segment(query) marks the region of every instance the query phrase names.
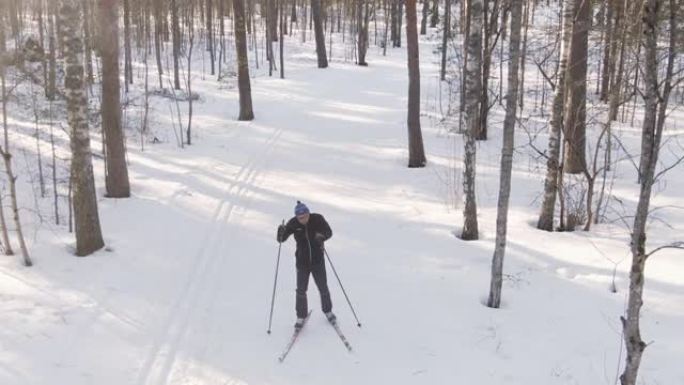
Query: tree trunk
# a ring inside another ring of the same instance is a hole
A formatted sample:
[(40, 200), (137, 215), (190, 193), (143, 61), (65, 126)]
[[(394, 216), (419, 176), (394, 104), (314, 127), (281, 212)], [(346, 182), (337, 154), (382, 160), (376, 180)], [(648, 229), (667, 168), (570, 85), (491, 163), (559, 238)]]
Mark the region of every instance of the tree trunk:
[(49, 63), (48, 76), (47, 99), (51, 101), (55, 99), (56, 91), (56, 45), (55, 41), (57, 32), (55, 27), (56, 7), (56, 1), (50, 1), (48, 4), (48, 31)]
[(640, 311), (643, 301), (645, 263), (648, 257), (645, 250), (646, 232), (652, 188), (655, 181), (655, 170), (657, 165), (667, 107), (672, 86), (673, 64), (675, 57), (676, 31), (676, 0), (669, 0), (670, 15), (669, 19), (670, 35), (667, 68), (662, 93), (659, 92), (657, 57), (658, 10), (662, 2), (661, 0), (646, 0), (644, 4), (642, 23), (642, 40), (645, 64), (643, 73), (645, 89), (643, 93), (645, 107), (642, 129), (642, 153), (640, 159), (640, 192), (634, 222), (630, 245), (632, 256), (632, 264), (630, 272), (630, 287), (626, 315), (622, 319), (624, 340), (627, 352), (625, 367), (620, 379), (622, 385), (635, 385), (640, 364), (646, 345), (640, 334)]
[(124, 12), (124, 61), (125, 81), (124, 83), (125, 87), (125, 91), (128, 92), (128, 84), (133, 84), (132, 57), (131, 47), (130, 20), (130, 5), (129, 0), (123, 0)]
[(267, 5), (269, 8), (268, 12), (270, 16), (267, 21), (270, 25), (271, 41), (275, 42), (278, 41), (278, 22), (277, 24), (278, 16), (278, 9), (275, 0), (267, 0)]
[[(3, 118), (4, 140), (4, 149), (9, 152), (9, 144), (7, 118), (7, 99), (5, 81), (5, 65), (4, 60), (0, 59), (0, 74), (2, 85), (2, 106)], [(4, 209), (2, 202), (2, 194), (0, 194), (0, 224), (2, 227), (3, 242), (5, 255), (15, 255), (11, 245), (9, 237), (7, 224), (5, 220)], [(4, 42), (5, 40), (5, 33), (4, 26), (0, 26), (0, 40)], [(0, 58), (6, 54), (5, 46), (0, 44)]]
[(464, 224), (461, 238), (465, 240), (475, 240), (479, 238), (476, 198), (476, 150), (475, 139), (479, 131), (480, 113), (479, 106), (482, 84), (482, 38), (483, 16), (483, 0), (471, 0), (468, 9), (470, 16), (470, 22), (467, 47), (468, 55), (466, 70), (465, 112), (464, 117), (465, 123), (464, 138), (465, 145), (463, 182), (465, 203), (464, 210)]
[[(85, 63), (87, 83), (91, 85), (94, 81), (94, 76), (92, 62), (91, 30), (90, 25), (90, 0), (83, 0), (82, 3), (83, 11), (84, 15), (83, 20), (84, 42), (85, 46)], [(41, 2), (43, 0), (38, 0)]]
[(273, 27), (271, 21), (275, 16), (273, 14), (273, 10), (270, 4), (270, 0), (268, 0), (266, 6), (265, 13), (266, 11), (265, 20), (266, 18), (265, 29), (266, 57), (269, 65), (269, 77), (272, 76), (273, 71), (275, 67), (275, 61), (273, 45), (273, 34), (271, 30)]
[(399, 48), (401, 47), (402, 35), (401, 31), (402, 31), (404, 15), (403, 14), (404, 4), (405, 0), (398, 0), (398, 6), (397, 10), (398, 14), (397, 23), (397, 38), (396, 47)]
[[(192, 84), (192, 56), (194, 45), (194, 3), (190, 2), (190, 8), (188, 20), (189, 24), (188, 29), (188, 44), (187, 48), (188, 52), (187, 63), (187, 83), (188, 105), (188, 123), (186, 133), (186, 143), (191, 146), (192, 142), (192, 127), (193, 107)], [(207, 19), (207, 24), (210, 24), (210, 15), (211, 13), (210, 8), (211, 6), (208, 0), (207, 5), (208, 6), (206, 15)], [(213, 58), (212, 60), (212, 67), (213, 65)]]
[(447, 52), (449, 48), (447, 43), (450, 35), (451, 15), (451, 0), (445, 0), (445, 8), (443, 28), (442, 34), (441, 59), (440, 78), (443, 82), (446, 76)]
[[(32, 266), (32, 262), (30, 258), (23, 234), (22, 226), (20, 221), (18, 204), (17, 202), (16, 181), (16, 177), (13, 172), (11, 161), (11, 155), (0, 147), (0, 155), (3, 157), (9, 182), (12, 212), (15, 225), (15, 229), (20, 246), (25, 266)], [(3, 86), (4, 84), (4, 74), (3, 76)]]
[(610, 78), (611, 86), (608, 92), (617, 96), (618, 103), (609, 108), (609, 116), (614, 122), (617, 118), (618, 109), (620, 102), (623, 77), (624, 61), (624, 55), (627, 37), (627, 31), (629, 23), (622, 20), (627, 17), (627, 5), (629, 0), (625, 0), (621, 5), (620, 0), (616, 0), (615, 5), (615, 11), (616, 15), (612, 39), (610, 69)]
[(390, 39), (392, 42), (392, 47), (395, 48), (397, 47), (398, 21), (398, 0), (387, 0), (391, 2), (391, 7), (390, 11), (391, 19), (391, 35)]
[[(22, 254), (25, 266), (32, 266), (32, 262), (30, 258), (24, 237), (20, 219), (17, 199), (16, 184), (17, 177), (14, 174), (12, 167), (12, 156), (10, 152), (9, 143), (7, 115), (7, 105), (8, 95), (6, 91), (5, 70), (4, 53), (5, 55), (5, 45), (0, 52), (0, 69), (1, 87), (4, 140), (4, 146), (0, 145), (0, 155), (4, 161), (10, 192), (11, 207), (17, 236)], [(6, 235), (7, 229), (3, 214), (2, 223), (6, 246), (6, 255), (12, 255), (13, 253), (8, 237)], [(4, 28), (0, 33), (0, 38), (5, 39)]]
[(567, 92), (564, 117), (564, 136), (565, 140), (564, 173), (573, 174), (579, 174), (586, 170), (586, 112), (587, 70), (588, 42), (588, 36), (591, 25), (591, 0), (578, 0), (575, 4), (574, 21), (568, 67), (566, 75)]
[(429, 7), (429, 0), (423, 0), (422, 14), (421, 19), (421, 25), (420, 34), (425, 36), (426, 32), (427, 26), (427, 21), (430, 8)]
[(369, 17), (368, 0), (356, 0), (357, 5), (357, 9), (358, 39), (358, 65), (363, 66), (367, 66), (368, 64), (365, 59), (366, 57), (368, 45), (368, 21)]
[(459, 68), (461, 75), (459, 101), (459, 122), (458, 131), (463, 133), (466, 129), (464, 126), (465, 122), (466, 100), (467, 67), (468, 63), (469, 42), (470, 27), (472, 15), (470, 11), (470, 4), (471, 0), (463, 0), (462, 15), (465, 19), (464, 28), (464, 35), (461, 53), (463, 58), (461, 67)]
[(498, 0), (493, 3), (494, 7), (490, 14), (488, 6), (489, 1), (483, 1), (484, 35), (482, 62), (482, 84), (481, 93), (479, 130), (476, 137), (477, 140), (487, 140), (487, 121), (489, 109), (489, 89), (488, 89), (493, 50), (497, 42), (491, 43), (492, 36), (497, 28), (499, 5)]
[(159, 86), (160, 90), (164, 88), (163, 85), (162, 74), (163, 76), (163, 69), (161, 57), (161, 42), (163, 29), (162, 8), (161, 0), (153, 0), (154, 2), (155, 35), (154, 39), (155, 47), (155, 51), (157, 67)]
[(497, 212), (495, 248), (492, 264), (492, 272), (488, 307), (500, 308), (503, 273), (503, 263), (506, 247), (507, 224), (511, 183), (513, 153), (514, 147), (514, 134), (517, 102), (519, 62), (521, 33), (522, 5), (523, 0), (510, 0), (511, 11), (508, 72), (508, 85), (506, 99), (506, 111), (503, 130), (504, 134), (502, 149), (500, 177), (500, 185)]
[(284, 11), (284, 0), (279, 0), (279, 47), (280, 69), (280, 78), (284, 80), (284, 37), (286, 25)]
[(420, 85), (419, 52), (417, 26), (416, 0), (406, 0), (407, 32), (408, 69), (409, 73), (408, 106), (408, 115), (407, 122), (408, 126), (409, 148), (409, 160), (408, 167), (424, 167), (426, 162), (420, 123)]
[(566, 71), (570, 45), (572, 20), (574, 5), (576, 0), (568, 0), (563, 4), (562, 35), (562, 39), (560, 53), (560, 60), (550, 122), (549, 144), (549, 148), (547, 156), (547, 169), (544, 190), (544, 194), (541, 212), (537, 225), (538, 229), (549, 231), (553, 231), (554, 225), (554, 215), (556, 198), (558, 190), (559, 159), (560, 151), (560, 145), (563, 117), (563, 105), (565, 93)]
[(171, 7), (172, 29), (173, 60), (174, 64), (174, 89), (180, 90), (179, 60), (181, 39), (177, 5), (177, 0), (171, 0), (170, 7)]
[(93, 174), (92, 160), (87, 113), (87, 101), (84, 84), (84, 75), (82, 55), (83, 45), (76, 28), (80, 19), (78, 0), (61, 0), (60, 22), (65, 59), (65, 91), (67, 106), (68, 123), (71, 129), (70, 139), (72, 154), (73, 203), (75, 216), (76, 238), (76, 256), (86, 256), (104, 247), (100, 226), (97, 204), (97, 199)]
[(254, 115), (252, 107), (251, 88), (249, 74), (247, 50), (247, 42), (245, 26), (244, 0), (233, 0), (234, 20), (235, 40), (237, 56), (238, 79), (240, 110), (238, 120), (245, 121), (254, 120)]
[(21, 28), (20, 29), (19, 7), (19, 3), (18, 5), (19, 0), (8, 0), (9, 4), (9, 15), (11, 31), (13, 38), (17, 38), (19, 35)]
[(325, 68), (328, 66), (327, 55), (325, 47), (325, 41), (322, 18), (321, 0), (311, 0), (312, 16), (314, 24), (316, 47), (317, 56), (318, 64), (318, 68)]
[(439, 0), (433, 0), (432, 12), (431, 16), (430, 25), (431, 28), (436, 28), (439, 23)]
[(606, 10), (604, 30), (604, 43), (603, 47), (604, 51), (602, 73), (600, 96), (600, 100), (606, 102), (608, 101), (608, 96), (610, 81), (611, 45), (612, 47), (613, 33), (612, 25), (613, 21), (613, 2), (616, 0), (610, 0), (605, 3)]
[(518, 105), (522, 112), (524, 105), (524, 93), (525, 73), (525, 69), (527, 49), (528, 34), (529, 24), (529, 14), (530, 0), (526, 0), (525, 3), (523, 19), (524, 19), (524, 31), (522, 45), (522, 51), (520, 57), (520, 76), (519, 87), (520, 87), (518, 95), (519, 95)]
[(2, 194), (0, 194), (0, 225), (2, 228), (2, 235), (3, 239), (2, 244), (4, 247), (4, 254), (8, 256), (15, 255), (10, 242), (7, 224), (5, 217), (4, 210), (4, 205), (2, 201)]
[(125, 152), (124, 136), (122, 128), (121, 115), (120, 95), (118, 25), (118, 7), (117, 0), (99, 0), (100, 50), (102, 61), (102, 100), (101, 104), (102, 124), (105, 140), (106, 149), (105, 154), (105, 176), (107, 196), (113, 198), (122, 198), (130, 196), (130, 189)]
[[(206, 17), (207, 39), (207, 50), (209, 51), (210, 59), (211, 71), (211, 75), (215, 75), (214, 35), (213, 26), (213, 7), (212, 0), (206, 0)], [(223, 0), (216, 0), (221, 1)]]

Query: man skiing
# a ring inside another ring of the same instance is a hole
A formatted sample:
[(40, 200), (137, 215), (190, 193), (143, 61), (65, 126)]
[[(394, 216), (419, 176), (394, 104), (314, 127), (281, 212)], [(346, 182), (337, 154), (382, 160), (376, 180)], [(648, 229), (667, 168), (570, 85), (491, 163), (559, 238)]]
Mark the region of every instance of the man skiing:
[(297, 274), (296, 307), (297, 320), (295, 324), (295, 329), (302, 328), (308, 313), (307, 294), (309, 275), (312, 275), (320, 293), (322, 309), (330, 323), (335, 324), (337, 318), (332, 312), (332, 304), (327, 283), (324, 253), (324, 242), (332, 237), (332, 231), (322, 214), (311, 213), (306, 205), (298, 201), (294, 211), (295, 216), (284, 225), (279, 225), (277, 233), (277, 241), (281, 243), (286, 241), (293, 233), (296, 243), (296, 264)]

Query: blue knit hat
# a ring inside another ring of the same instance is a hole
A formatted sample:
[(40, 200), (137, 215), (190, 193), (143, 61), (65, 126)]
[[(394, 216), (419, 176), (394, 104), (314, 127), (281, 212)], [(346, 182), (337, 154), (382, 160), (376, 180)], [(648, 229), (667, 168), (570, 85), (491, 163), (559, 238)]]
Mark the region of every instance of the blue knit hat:
[(294, 212), (296, 216), (307, 214), (310, 212), (307, 206), (303, 203), (299, 201), (297, 201), (297, 205), (295, 207)]

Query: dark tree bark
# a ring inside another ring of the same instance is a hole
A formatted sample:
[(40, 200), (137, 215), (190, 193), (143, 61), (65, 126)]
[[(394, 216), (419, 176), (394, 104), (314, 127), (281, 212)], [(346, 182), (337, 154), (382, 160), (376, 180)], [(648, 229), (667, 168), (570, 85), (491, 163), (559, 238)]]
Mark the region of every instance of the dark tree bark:
[(420, 85), (419, 52), (417, 26), (416, 0), (406, 0), (407, 30), (407, 45), (409, 77), (408, 102), (408, 115), (407, 122), (408, 126), (409, 148), (409, 160), (408, 167), (424, 167), (426, 162), (420, 123)]
[(158, 76), (159, 84), (159, 88), (163, 90), (163, 82), (162, 78), (163, 74), (163, 69), (161, 57), (161, 43), (163, 31), (162, 3), (162, 0), (153, 0), (154, 2), (155, 35), (154, 38), (156, 59)]
[(57, 32), (55, 24), (55, 19), (57, 16), (56, 1), (51, 1), (48, 5), (48, 31), (49, 61), (48, 75), (47, 100), (54, 100), (56, 93), (56, 38)]
[[(210, 56), (211, 75), (215, 75), (214, 35), (213, 26), (213, 7), (212, 0), (207, 0), (205, 5), (206, 9), (206, 17), (207, 39), (207, 50)], [(221, 1), (223, 0), (216, 0)]]
[(609, 0), (604, 3), (606, 9), (604, 29), (603, 60), (601, 85), (600, 94), (600, 99), (605, 102), (607, 102), (610, 83), (610, 73), (611, 53), (611, 49), (613, 37), (613, 4), (614, 0)]
[[(491, 68), (492, 56), (498, 37), (497, 27), (499, 11), (499, 0), (493, 1), (493, 7), (490, 12), (489, 5), (489, 1), (485, 0), (483, 9), (484, 23), (483, 35), (484, 37), (482, 60), (482, 81), (480, 109), (480, 118), (479, 129), (476, 140), (487, 140), (488, 115), (489, 109), (489, 87), (488, 89)], [(494, 42), (491, 41), (494, 36)]]
[(252, 107), (251, 88), (249, 74), (247, 50), (247, 41), (245, 27), (245, 23), (244, 0), (233, 0), (234, 20), (235, 40), (237, 55), (238, 79), (240, 110), (238, 120), (245, 121), (254, 120), (254, 115)]
[(451, 14), (451, 0), (445, 0), (445, 8), (444, 21), (442, 35), (441, 56), (441, 60), (440, 78), (443, 82), (446, 76), (446, 66), (447, 62), (448, 40), (450, 36)]
[(100, 52), (102, 57), (102, 96), (101, 109), (103, 129), (105, 141), (105, 164), (106, 168), (105, 176), (107, 196), (114, 198), (130, 197), (130, 188), (126, 162), (124, 138), (121, 119), (119, 61), (119, 56), (118, 0), (99, 0), (99, 30), (100, 34), (99, 43)]
[(279, 47), (280, 69), (280, 78), (284, 80), (284, 37), (286, 25), (284, 11), (284, 0), (279, 0), (279, 29), (280, 33), (279, 38)]
[(432, 12), (431, 13), (430, 27), (433, 28), (437, 27), (439, 23), (439, 0), (433, 0)]
[(171, 0), (170, 6), (172, 22), (172, 36), (173, 52), (174, 74), (174, 88), (178, 90), (181, 89), (180, 84), (179, 66), (181, 37), (180, 34), (179, 18), (178, 15), (177, 0)]
[(429, 2), (429, 0), (423, 0), (422, 5), (423, 3), (422, 9), (420, 34), (423, 35), (427, 34), (426, 33), (427, 27), (427, 21), (430, 9)]
[(357, 40), (358, 46), (358, 65), (363, 66), (367, 66), (366, 57), (368, 46), (368, 27), (369, 17), (368, 0), (356, 0), (357, 6), (357, 22), (358, 36)]
[(313, 19), (315, 36), (317, 57), (318, 63), (318, 68), (327, 68), (328, 64), (327, 55), (325, 47), (325, 38), (324, 34), (322, 17), (321, 0), (311, 0), (312, 14)]
[(564, 117), (564, 135), (565, 141), (564, 172), (570, 174), (576, 174), (584, 172), (587, 168), (585, 151), (586, 145), (585, 131), (586, 123), (587, 62), (588, 50), (588, 36), (591, 25), (591, 0), (579, 0), (575, 6), (572, 37), (567, 75), (567, 93)]
[(129, 0), (123, 0), (124, 14), (124, 67), (125, 77), (124, 88), (127, 93), (128, 91), (128, 84), (133, 84), (132, 58), (131, 45), (130, 20), (130, 5)]

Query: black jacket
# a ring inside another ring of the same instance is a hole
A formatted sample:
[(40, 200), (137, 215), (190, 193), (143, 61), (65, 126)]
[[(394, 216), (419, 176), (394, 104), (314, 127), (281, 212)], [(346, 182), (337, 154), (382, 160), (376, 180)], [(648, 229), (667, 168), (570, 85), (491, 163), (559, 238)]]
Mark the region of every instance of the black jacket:
[[(311, 213), (307, 225), (302, 225), (295, 216), (286, 223), (284, 233), (279, 241), (284, 243), (293, 233), (297, 245), (295, 254), (297, 268), (307, 267), (324, 263), (323, 243), (332, 237), (332, 230), (322, 215), (315, 213)], [(317, 241), (315, 237), (317, 233), (323, 236), (322, 241)]]

